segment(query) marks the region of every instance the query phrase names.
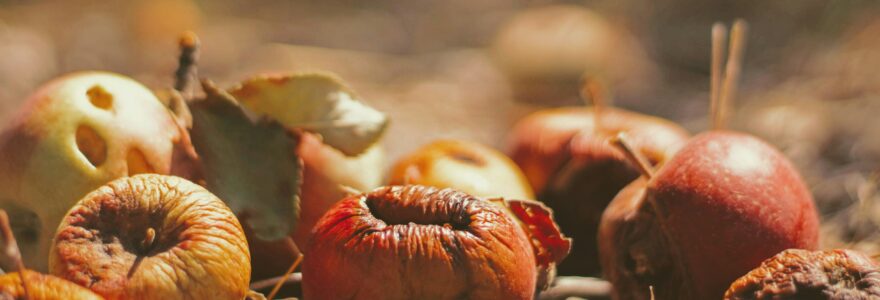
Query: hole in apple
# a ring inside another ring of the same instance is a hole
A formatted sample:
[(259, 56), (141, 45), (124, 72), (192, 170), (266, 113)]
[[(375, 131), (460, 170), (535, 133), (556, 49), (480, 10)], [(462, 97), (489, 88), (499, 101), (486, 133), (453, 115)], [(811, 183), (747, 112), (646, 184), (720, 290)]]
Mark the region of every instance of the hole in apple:
[(113, 103), (113, 96), (102, 87), (100, 85), (96, 85), (88, 89), (86, 93), (91, 103), (96, 107), (106, 110), (111, 110)]
[(136, 148), (131, 148), (128, 152), (126, 156), (126, 160), (128, 168), (128, 175), (131, 176), (138, 174), (151, 173), (155, 173), (154, 169), (149, 163), (146, 158), (144, 154), (140, 149)]
[(93, 166), (97, 167), (103, 163), (106, 159), (107, 153), (107, 148), (106, 141), (98, 135), (98, 134), (92, 127), (85, 125), (80, 125), (76, 131), (76, 144), (79, 150)]

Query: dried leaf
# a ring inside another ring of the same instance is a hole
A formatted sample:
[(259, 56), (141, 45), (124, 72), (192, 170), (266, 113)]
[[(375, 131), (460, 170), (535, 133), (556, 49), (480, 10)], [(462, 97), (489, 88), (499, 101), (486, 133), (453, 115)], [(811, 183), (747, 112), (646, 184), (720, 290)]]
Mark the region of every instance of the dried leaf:
[(540, 202), (525, 200), (506, 200), (506, 203), (510, 210), (519, 220), (527, 230), (527, 234), (531, 237), (538, 265), (543, 266), (560, 262), (567, 256), (571, 249), (571, 239), (564, 236), (555, 222), (552, 217), (552, 210)]
[(202, 169), (208, 189), (226, 202), (237, 215), (245, 219), (258, 238), (265, 240), (275, 240), (283, 238), (294, 229), (298, 218), (302, 163), (295, 153), (296, 140), (277, 122), (264, 119), (251, 121), (233, 97), (206, 81), (203, 85), (206, 95), (205, 99), (191, 103), (190, 108), (193, 117), (192, 140), (201, 160)]
[(261, 116), (267, 116), (278, 121), (290, 130), (302, 130), (316, 133), (322, 136), (325, 143), (350, 156), (360, 154), (379, 139), (387, 126), (388, 118), (382, 113), (362, 103), (355, 94), (334, 75), (322, 73), (301, 73), (276, 76), (262, 76), (253, 78), (230, 90), (231, 94), (237, 98), (243, 105)]

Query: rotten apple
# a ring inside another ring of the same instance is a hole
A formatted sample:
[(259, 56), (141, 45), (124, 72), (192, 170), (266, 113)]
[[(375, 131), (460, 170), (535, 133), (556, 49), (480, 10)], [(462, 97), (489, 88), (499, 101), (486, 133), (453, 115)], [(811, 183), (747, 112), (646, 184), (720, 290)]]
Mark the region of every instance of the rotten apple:
[(634, 147), (646, 155), (652, 164), (660, 165), (671, 157), (686, 141), (689, 135), (686, 131), (671, 121), (614, 108), (605, 108), (597, 115), (597, 109), (568, 107), (539, 111), (521, 120), (514, 128), (510, 136), (509, 151), (511, 157), (522, 169), (540, 200), (556, 211), (556, 218), (563, 231), (574, 239), (574, 247), (568, 259), (559, 266), (560, 274), (592, 275), (599, 272), (595, 240), (601, 214), (613, 197), (625, 186), (638, 177), (638, 170), (628, 163), (624, 155), (608, 141), (619, 132), (624, 132), (629, 136)]
[(827, 299), (834, 300), (857, 299), (880, 299), (880, 265), (869, 256), (852, 250), (809, 251), (800, 249), (788, 249), (765, 261), (757, 268), (735, 281), (724, 295), (724, 300), (771, 299)]
[(614, 286), (612, 295), (616, 299), (648, 299), (650, 286), (658, 299), (718, 299), (735, 279), (782, 250), (791, 248), (814, 249), (818, 246), (818, 218), (811, 195), (797, 171), (783, 154), (763, 141), (747, 134), (717, 130), (701, 134), (693, 138), (670, 160), (653, 175), (648, 172), (644, 174), (645, 179), (636, 181), (619, 193), (604, 213), (599, 233), (599, 248), (604, 274)]
[(188, 142), (186, 132), (148, 88), (124, 76), (103, 72), (81, 72), (67, 75), (47, 83), (31, 96), (0, 135), (0, 204), (9, 211), (23, 250), (25, 263), (38, 270), (45, 270), (48, 251), (54, 232), (66, 211), (82, 196), (109, 181), (119, 177), (141, 173), (173, 173), (175, 156)]
[(0, 276), (0, 298), (5, 299), (31, 299), (54, 300), (99, 300), (103, 298), (86, 288), (63, 279), (50, 275), (41, 274), (37, 272), (28, 270), (23, 272), (27, 288), (22, 283), (22, 275), (18, 272), (8, 273)]
[(144, 174), (115, 180), (88, 194), (71, 208), (58, 227), (49, 258), (52, 274), (86, 287), (108, 299), (243, 299), (249, 290), (250, 269), (248, 248), (243, 230), (232, 211), (218, 198), (200, 186), (178, 177), (153, 174)]
[(303, 263), (303, 297), (310, 299), (531, 299), (535, 293), (537, 273), (534, 254), (529, 239), (521, 226), (500, 207), (487, 201), (454, 190), (420, 186), (391, 186), (377, 189), (369, 193), (350, 196), (339, 202), (323, 217), (314, 230), (315, 234), (307, 247), (307, 254)]
[(426, 145), (400, 160), (392, 168), (390, 179), (390, 185), (415, 184), (433, 186), (440, 188), (454, 188), (474, 196), (492, 198), (500, 197), (510, 199), (534, 199), (534, 195), (521, 170), (504, 154), (491, 148), (475, 142), (452, 140), (440, 140)]

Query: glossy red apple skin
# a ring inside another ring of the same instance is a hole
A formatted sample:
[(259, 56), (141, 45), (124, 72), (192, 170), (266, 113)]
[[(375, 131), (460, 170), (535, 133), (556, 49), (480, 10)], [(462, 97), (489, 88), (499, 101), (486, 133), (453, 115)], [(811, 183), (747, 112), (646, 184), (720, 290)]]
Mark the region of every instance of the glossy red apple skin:
[[(640, 180), (626, 189), (611, 203), (603, 218), (599, 243), (606, 276), (615, 286), (615, 299), (628, 299), (644, 297), (649, 285), (653, 285), (659, 299), (719, 299), (733, 281), (778, 252), (789, 248), (814, 249), (818, 246), (818, 218), (812, 197), (797, 171), (784, 155), (768, 144), (750, 135), (728, 131), (712, 131), (696, 136), (657, 172), (645, 186)], [(627, 254), (630, 260), (644, 262), (642, 272), (626, 266)], [(638, 241), (652, 241), (653, 248)], [(652, 226), (629, 226), (643, 224), (654, 222)]]
[(350, 196), (336, 204), (321, 220), (316, 227), (303, 264), (303, 296), (307, 299), (531, 299), (535, 293), (537, 273), (534, 254), (526, 234), (520, 225), (495, 204), (451, 189), (439, 189), (423, 186), (392, 186), (377, 189), (367, 194)]
[[(373, 146), (364, 153), (355, 157), (347, 157), (336, 149), (322, 143), (320, 137), (304, 132), (299, 138), (296, 152), (303, 161), (303, 179), (301, 187), (300, 216), (296, 229), (289, 235), (303, 252), (311, 236), (313, 227), (324, 214), (338, 201), (348, 195), (341, 185), (347, 186), (359, 191), (367, 191), (378, 187), (381, 183), (383, 175), (384, 152), (380, 146)], [(259, 280), (282, 275), (296, 259), (295, 252), (286, 241), (264, 241), (256, 239), (249, 228), (245, 228), (252, 256), (253, 278)], [(283, 290), (283, 295), (287, 295), (288, 290)]]
[(556, 219), (563, 232), (574, 239), (574, 247), (568, 258), (558, 267), (561, 275), (596, 275), (599, 271), (598, 254), (595, 241), (601, 215), (607, 205), (622, 188), (639, 176), (637, 171), (609, 140), (620, 132), (625, 132), (630, 143), (653, 163), (659, 165), (671, 158), (678, 149), (685, 144), (689, 136), (685, 130), (671, 121), (618, 109), (606, 108), (601, 118), (601, 128), (596, 131), (594, 110), (590, 108), (570, 107), (544, 110), (532, 114), (519, 121), (511, 133), (509, 146), (511, 158), (521, 167), (539, 199), (554, 210)]

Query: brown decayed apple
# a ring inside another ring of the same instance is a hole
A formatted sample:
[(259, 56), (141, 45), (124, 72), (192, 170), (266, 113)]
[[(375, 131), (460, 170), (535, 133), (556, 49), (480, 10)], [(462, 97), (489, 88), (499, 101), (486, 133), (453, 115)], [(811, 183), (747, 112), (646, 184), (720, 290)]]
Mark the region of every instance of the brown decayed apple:
[(89, 288), (108, 299), (241, 299), (247, 294), (250, 275), (249, 254), (245, 236), (241, 226), (232, 211), (219, 199), (202, 187), (178, 177), (153, 174), (144, 174), (115, 180), (88, 194), (69, 210), (58, 229), (50, 255), (50, 268), (53, 274)]
[(776, 253), (789, 248), (814, 249), (818, 246), (818, 218), (810, 192), (791, 163), (775, 148), (750, 135), (728, 131), (711, 131), (696, 136), (649, 179), (636, 181), (618, 194), (604, 214), (599, 234), (599, 246), (604, 274), (614, 285), (612, 296), (616, 299), (647, 299), (651, 286), (657, 299), (720, 299), (730, 283)]
[(0, 276), (0, 298), (5, 299), (30, 299), (53, 300), (61, 300), (65, 299), (74, 300), (99, 300), (103, 298), (86, 288), (63, 279), (50, 275), (41, 274), (37, 272), (28, 270), (23, 273), (27, 284), (27, 294), (22, 284), (20, 273), (16, 272), (8, 273)]
[(48, 250), (53, 234), (65, 212), (83, 195), (115, 178), (140, 173), (172, 173), (173, 157), (179, 145), (188, 144), (185, 133), (167, 110), (146, 87), (124, 76), (103, 72), (81, 72), (67, 75), (47, 83), (31, 96), (0, 134), (0, 203), (10, 211), (12, 224), (28, 224), (16, 227), (26, 264), (38, 270), (45, 270)]
[(390, 178), (390, 185), (415, 184), (433, 186), (440, 188), (453, 188), (467, 193), (474, 196), (490, 198), (502, 197), (508, 199), (534, 199), (534, 195), (521, 170), (504, 154), (480, 143), (454, 140), (439, 140), (424, 146), (398, 161), (392, 168)]
[(880, 265), (869, 256), (852, 250), (811, 251), (799, 249), (788, 249), (765, 261), (761, 265), (735, 281), (725, 293), (724, 300), (769, 299), (830, 299), (834, 300), (855, 299), (880, 299)]
[(307, 254), (303, 263), (303, 297), (310, 299), (531, 299), (535, 292), (536, 277), (535, 258), (529, 241), (521, 226), (498, 206), (491, 203), (455, 190), (420, 186), (392, 186), (377, 189), (369, 193), (350, 196), (335, 205), (321, 220), (315, 228), (315, 234), (307, 248)]
[(555, 212), (556, 219), (563, 232), (574, 239), (574, 247), (570, 255), (559, 267), (560, 274), (594, 275), (599, 272), (598, 256), (595, 243), (597, 229), (602, 212), (614, 196), (625, 186), (638, 177), (638, 170), (628, 163), (624, 155), (609, 140), (621, 132), (626, 133), (634, 147), (643, 154), (655, 165), (660, 165), (671, 157), (690, 137), (684, 129), (670, 121), (664, 119), (613, 108), (604, 108), (601, 113), (600, 128), (596, 128), (596, 111), (592, 108), (569, 107), (544, 110), (531, 114), (517, 123), (510, 135), (509, 150), (511, 157), (522, 169), (537, 194), (538, 199), (550, 206)]

